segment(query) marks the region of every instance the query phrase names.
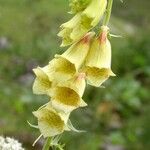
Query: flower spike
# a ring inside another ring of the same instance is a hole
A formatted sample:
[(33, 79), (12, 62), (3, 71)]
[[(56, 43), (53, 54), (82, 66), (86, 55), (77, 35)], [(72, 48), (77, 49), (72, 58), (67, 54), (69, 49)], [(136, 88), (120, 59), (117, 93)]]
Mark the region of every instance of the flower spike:
[[(36, 76), (35, 80), (33, 84), (33, 92), (36, 94), (45, 94), (49, 97), (50, 101), (42, 106), (36, 111), (33, 112), (33, 115), (38, 119), (38, 125), (33, 125), (29, 123), (30, 126), (39, 129), (41, 133), (40, 137), (33, 144), (42, 136), (47, 139), (43, 148), (44, 149), (49, 149), (52, 145), (52, 147), (62, 149), (58, 142), (61, 134), (65, 131), (84, 132), (75, 129), (70, 120), (69, 117), (72, 111), (78, 108), (88, 106), (82, 98), (86, 87), (86, 82), (93, 86), (99, 87), (111, 76), (115, 76), (111, 69), (111, 44), (109, 40), (110, 36), (118, 37), (113, 35), (109, 34), (109, 29), (107, 26), (109, 22), (112, 8), (113, 0), (69, 0), (69, 5), (71, 9), (70, 13), (74, 15), (68, 22), (64, 23), (60, 26), (60, 31), (57, 35), (62, 38), (62, 42), (61, 47), (71, 45), (64, 53), (60, 55), (56, 54), (49, 64), (42, 68), (38, 67), (33, 70)], [(99, 33), (95, 35), (94, 29), (100, 22), (103, 16), (104, 16), (101, 28)]]

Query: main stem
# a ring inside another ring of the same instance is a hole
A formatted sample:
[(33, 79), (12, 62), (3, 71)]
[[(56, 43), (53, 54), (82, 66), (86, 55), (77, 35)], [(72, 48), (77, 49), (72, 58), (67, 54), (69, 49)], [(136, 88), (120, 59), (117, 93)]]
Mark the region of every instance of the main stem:
[(48, 137), (42, 149), (43, 150), (49, 150), (50, 146), (51, 139), (52, 138)]
[(107, 26), (109, 22), (111, 14), (113, 2), (113, 0), (108, 0), (108, 3), (105, 15), (103, 22), (103, 25)]

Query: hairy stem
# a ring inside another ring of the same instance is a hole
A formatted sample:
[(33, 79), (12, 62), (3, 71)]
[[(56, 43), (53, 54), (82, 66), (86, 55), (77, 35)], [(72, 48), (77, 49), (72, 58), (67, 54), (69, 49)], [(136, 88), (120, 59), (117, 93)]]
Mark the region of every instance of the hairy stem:
[(103, 25), (107, 26), (109, 22), (111, 14), (113, 2), (113, 0), (108, 0), (108, 3), (105, 15), (103, 22)]
[(42, 149), (43, 150), (49, 150), (50, 146), (51, 139), (52, 138), (48, 137)]

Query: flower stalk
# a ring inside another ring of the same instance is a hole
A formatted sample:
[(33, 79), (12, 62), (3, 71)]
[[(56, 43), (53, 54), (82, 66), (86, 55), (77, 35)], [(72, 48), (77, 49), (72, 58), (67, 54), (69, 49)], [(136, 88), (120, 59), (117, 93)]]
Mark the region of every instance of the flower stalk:
[(44, 146), (43, 146), (42, 150), (49, 150), (51, 141), (51, 137), (48, 137), (46, 141), (45, 142)]
[(103, 21), (103, 25), (106, 26), (108, 25), (110, 18), (112, 10), (113, 2), (113, 0), (108, 0), (107, 8), (105, 14)]

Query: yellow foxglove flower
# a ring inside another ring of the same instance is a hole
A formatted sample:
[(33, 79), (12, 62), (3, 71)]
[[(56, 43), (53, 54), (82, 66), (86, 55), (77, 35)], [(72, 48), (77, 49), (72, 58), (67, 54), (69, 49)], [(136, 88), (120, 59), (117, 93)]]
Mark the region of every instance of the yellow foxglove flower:
[(69, 6), (71, 7), (71, 13), (77, 13), (84, 10), (92, 0), (70, 0)]
[(101, 29), (102, 31), (99, 37), (94, 39), (93, 43), (92, 44), (85, 62), (85, 70), (88, 82), (90, 84), (94, 86), (98, 87), (105, 81), (110, 77), (108, 76), (115, 76), (115, 75), (111, 70), (111, 45), (107, 37), (108, 31), (108, 27), (104, 26), (103, 25)]
[(59, 111), (61, 111), (67, 113), (68, 113), (75, 109), (79, 107), (84, 107), (88, 105), (86, 103), (81, 98), (84, 92), (85, 88), (85, 74), (83, 73), (79, 73), (79, 74), (68, 81), (67, 81), (63, 83), (58, 84), (57, 86), (53, 87), (51, 94), (51, 103), (54, 108)]
[(83, 63), (84, 62), (88, 52), (90, 46), (91, 40), (94, 35), (94, 32), (90, 32), (82, 39), (77, 43), (76, 43), (73, 45), (65, 52), (61, 55), (56, 55), (54, 59), (49, 63), (49, 67), (48, 67), (50, 71), (53, 75), (53, 80), (59, 82), (63, 82), (71, 78), (76, 74)]
[(52, 84), (52, 80), (50, 80), (50, 75), (49, 78), (45, 71), (47, 67), (42, 68), (38, 67), (35, 69), (33, 69), (34, 72), (36, 76), (36, 78), (33, 84), (33, 93), (36, 94), (47, 94), (49, 95)]
[(65, 114), (59, 113), (49, 105), (47, 106), (42, 108), (38, 110), (33, 112), (34, 116), (38, 118), (38, 126), (40, 131), (45, 138), (48, 137), (54, 136), (60, 134), (65, 130), (68, 130), (67, 124), (66, 126), (68, 120), (69, 114)]
[(85, 10), (83, 11), (82, 16), (82, 22), (81, 20), (82, 25), (86, 27), (87, 28), (91, 28), (96, 26), (99, 22), (103, 15), (106, 10), (107, 2), (107, 0), (92, 0), (91, 2)]

